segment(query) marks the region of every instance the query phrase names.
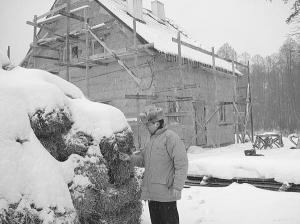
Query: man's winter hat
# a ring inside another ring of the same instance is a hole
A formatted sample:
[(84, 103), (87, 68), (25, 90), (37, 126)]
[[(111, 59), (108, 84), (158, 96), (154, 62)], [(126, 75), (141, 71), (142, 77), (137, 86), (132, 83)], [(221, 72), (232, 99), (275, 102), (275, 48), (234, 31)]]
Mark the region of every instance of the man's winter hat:
[(151, 122), (156, 122), (164, 119), (164, 114), (162, 108), (158, 108), (155, 106), (149, 106), (141, 113), (140, 114), (140, 118), (143, 124), (147, 124)]

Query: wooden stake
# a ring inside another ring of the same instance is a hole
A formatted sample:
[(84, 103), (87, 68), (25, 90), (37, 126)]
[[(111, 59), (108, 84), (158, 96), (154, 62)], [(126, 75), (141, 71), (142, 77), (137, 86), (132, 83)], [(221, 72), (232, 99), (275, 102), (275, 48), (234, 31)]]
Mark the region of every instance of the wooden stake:
[[(69, 40), (70, 24), (70, 18), (68, 17), (66, 17), (66, 63), (69, 64), (70, 62), (70, 45)], [(70, 81), (70, 70), (68, 65), (67, 70), (67, 81), (71, 82)], [(70, 0), (65, 0), (67, 1), (67, 5), (66, 10), (69, 14), (70, 10)]]
[[(33, 40), (33, 44), (36, 45), (37, 45), (37, 28), (38, 27), (34, 26)], [(37, 23), (37, 15), (34, 15), (34, 19), (33, 21), (36, 26)], [(36, 68), (36, 58), (33, 58), (33, 68)], [(33, 55), (36, 55), (36, 50), (37, 49), (33, 48)]]
[(8, 58), (10, 59), (10, 46), (8, 46), (7, 53)]
[(215, 61), (214, 47), (212, 47), (212, 60), (213, 70), (216, 70)]
[[(140, 104), (139, 97), (136, 98), (137, 115), (137, 130), (138, 138), (137, 136), (138, 144), (138, 149), (142, 148), (141, 147), (141, 141), (140, 124), (139, 120), (140, 108)], [(136, 18), (133, 18), (133, 35), (134, 46), (133, 44), (134, 49), (135, 51), (137, 47), (136, 28)], [(134, 59), (134, 63), (136, 74), (137, 72), (137, 56), (135, 53)], [(140, 89), (137, 94), (138, 97), (140, 91)], [(139, 85), (138, 88), (139, 90)]]
[(89, 86), (90, 88), (89, 77), (89, 62), (88, 64), (89, 56), (89, 40), (88, 23), (88, 19), (87, 8), (84, 8), (84, 27), (86, 31), (85, 37), (86, 51), (86, 70), (85, 68), (86, 76), (86, 84), (87, 92), (87, 96), (90, 97), (90, 91)]
[[(249, 100), (250, 104), (252, 104), (251, 91), (251, 87), (250, 72), (250, 65), (248, 60), (247, 66), (248, 70), (247, 68), (248, 72), (248, 77), (249, 93)], [(253, 144), (254, 141), (254, 137), (253, 122), (253, 110), (251, 105), (250, 112), (250, 117), (251, 133), (251, 140)]]
[(178, 63), (180, 67), (182, 64), (181, 60), (182, 62), (181, 53), (181, 36), (179, 31), (177, 35), (178, 43)]

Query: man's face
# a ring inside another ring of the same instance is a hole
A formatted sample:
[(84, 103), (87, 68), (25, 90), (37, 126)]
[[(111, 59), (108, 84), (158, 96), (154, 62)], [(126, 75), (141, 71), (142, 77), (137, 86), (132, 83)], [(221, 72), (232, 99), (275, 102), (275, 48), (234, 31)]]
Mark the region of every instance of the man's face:
[(157, 122), (150, 122), (146, 124), (145, 125), (150, 133), (150, 134), (154, 134), (157, 129)]

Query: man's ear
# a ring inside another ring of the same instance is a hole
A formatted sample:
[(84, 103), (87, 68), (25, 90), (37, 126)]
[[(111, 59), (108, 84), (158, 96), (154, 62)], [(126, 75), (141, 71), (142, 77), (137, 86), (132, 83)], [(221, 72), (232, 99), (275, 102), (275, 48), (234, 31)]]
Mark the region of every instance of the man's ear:
[(159, 122), (155, 122), (155, 127), (158, 128), (159, 126)]

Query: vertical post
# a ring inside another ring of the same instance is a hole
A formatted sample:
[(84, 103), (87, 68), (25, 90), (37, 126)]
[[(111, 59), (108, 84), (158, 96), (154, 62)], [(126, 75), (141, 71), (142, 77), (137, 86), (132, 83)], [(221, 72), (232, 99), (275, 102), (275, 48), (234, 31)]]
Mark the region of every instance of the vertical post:
[(86, 73), (86, 84), (87, 92), (87, 96), (90, 97), (90, 93), (89, 86), (90, 86), (89, 79), (89, 39), (88, 22), (88, 15), (87, 10), (88, 9), (84, 8), (84, 26), (86, 34), (85, 35), (86, 52), (86, 64), (85, 62), (86, 67), (85, 71)]
[(213, 70), (216, 70), (215, 61), (214, 47), (212, 47), (212, 60)]
[(236, 96), (236, 92), (235, 90), (233, 94), (234, 94), (233, 108), (235, 112), (235, 119), (234, 117), (235, 121), (235, 131), (236, 143), (239, 143), (239, 128), (238, 130), (239, 125), (238, 110), (236, 109), (237, 107), (235, 106)]
[(182, 65), (181, 60), (182, 60), (181, 55), (181, 36), (179, 31), (177, 35), (178, 45), (178, 63), (180, 67)]
[[(139, 116), (140, 112), (140, 105), (139, 96), (140, 88), (138, 85), (138, 92), (136, 101), (137, 113), (137, 123), (138, 145), (138, 149), (142, 148), (141, 147), (141, 141), (140, 124), (140, 120)], [(137, 42), (136, 35), (137, 34), (136, 29), (136, 19), (134, 16), (133, 21), (133, 36), (134, 34), (133, 41), (134, 48), (136, 51), (137, 46)], [(136, 73), (137, 75), (137, 52), (135, 52), (134, 60), (134, 64)]]
[[(182, 63), (183, 65), (182, 61), (181, 46), (181, 36), (180, 32), (177, 33), (178, 45), (178, 63), (180, 75), (180, 83), (181, 95), (183, 95), (184, 91), (183, 85), (184, 87), (183, 80), (183, 72)], [(179, 102), (177, 100), (176, 102), (176, 112), (179, 112), (181, 110), (180, 107), (181, 106)], [(177, 117), (179, 123), (182, 123), (182, 119), (184, 118)], [(184, 104), (184, 102), (181, 102), (181, 104)], [(177, 91), (176, 89), (175, 91)]]
[(235, 73), (235, 66), (234, 59), (232, 59), (232, 74), (234, 77)]
[[(215, 109), (220, 106), (218, 100), (218, 92), (217, 75), (215, 63), (215, 58), (214, 47), (212, 47), (212, 60), (213, 72), (215, 84), (215, 99), (216, 105)], [(215, 124), (216, 132), (216, 138), (215, 136), (216, 143), (216, 147), (218, 148), (220, 147), (219, 132), (219, 119), (220, 109), (216, 117), (216, 126)]]
[[(34, 28), (33, 39), (33, 56), (35, 56), (36, 52), (37, 38), (37, 15), (34, 15), (34, 18), (33, 23), (35, 24)], [(36, 58), (37, 57), (33, 57), (33, 68), (36, 68)]]
[[(70, 73), (69, 69), (70, 59), (70, 45), (69, 41), (70, 25), (70, 18), (68, 17), (66, 17), (66, 55), (67, 71), (67, 81), (71, 82), (70, 81)], [(67, 1), (67, 5), (66, 10), (68, 14), (70, 11), (70, 0), (65, 0)]]
[[(133, 18), (133, 25), (134, 39), (133, 37), (134, 41), (133, 39), (134, 43), (133, 42), (134, 45), (134, 49), (136, 50), (137, 45), (136, 34), (136, 18)], [(135, 69), (137, 65), (137, 56), (135, 53), (134, 61), (135, 59), (134, 63), (135, 61)]]
[(8, 46), (7, 53), (8, 58), (10, 59), (10, 46)]
[(253, 108), (251, 104), (252, 104), (251, 93), (251, 86), (250, 71), (250, 64), (248, 60), (247, 67), (248, 73), (248, 77), (249, 93), (249, 102), (251, 106), (250, 109), (250, 117), (251, 133), (252, 143), (254, 140), (254, 136), (253, 121), (253, 111), (252, 107)]

